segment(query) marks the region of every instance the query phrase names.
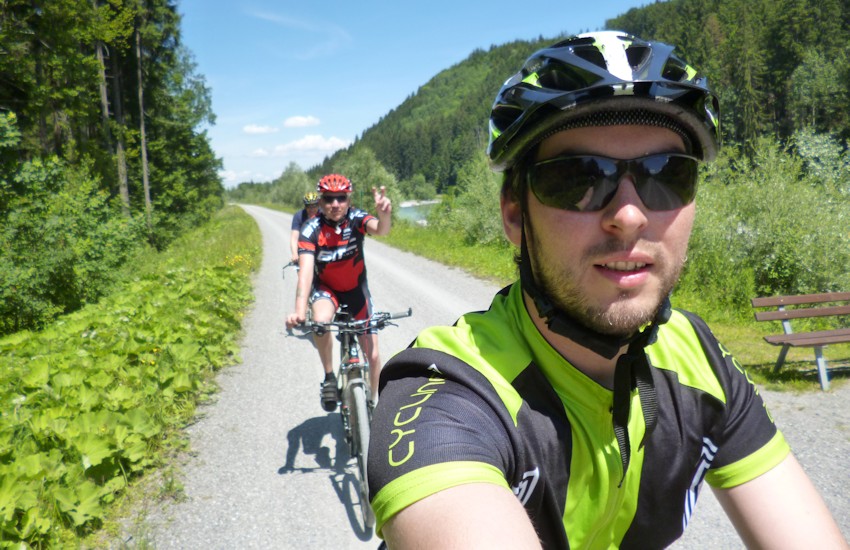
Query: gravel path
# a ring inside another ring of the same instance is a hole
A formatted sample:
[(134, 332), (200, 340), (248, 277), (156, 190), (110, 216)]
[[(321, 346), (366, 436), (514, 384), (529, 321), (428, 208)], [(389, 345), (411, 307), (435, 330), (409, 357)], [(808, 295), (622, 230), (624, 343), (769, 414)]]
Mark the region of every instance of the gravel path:
[[(183, 486), (182, 499), (156, 502), (137, 512), (116, 547), (201, 549), (262, 548), (323, 549), (376, 548), (379, 541), (360, 524), (353, 465), (336, 448), (342, 437), (338, 413), (324, 413), (319, 407), (318, 390), (321, 371), (315, 350), (307, 340), (286, 336), (282, 322), (293, 302), (295, 275), (291, 269), (282, 280), (281, 267), (288, 262), (289, 215), (247, 205), (244, 209), (256, 219), (263, 234), (263, 264), (255, 278), (255, 304), (246, 318), (240, 364), (219, 374), (220, 389), (213, 403), (202, 408), (198, 421), (188, 429), (191, 453), (180, 467), (177, 482)], [(498, 288), (476, 280), (462, 272), (388, 247), (371, 238), (365, 247), (371, 287), (378, 310), (399, 311), (413, 306), (414, 316), (381, 333), (380, 345), (384, 359), (403, 347), (425, 326), (452, 323), (463, 312), (486, 308)], [(850, 474), (843, 460), (850, 455), (850, 384), (830, 391), (797, 395), (763, 391), (764, 397), (799, 459), (824, 496), (846, 536), (850, 538)], [(687, 533), (674, 547), (681, 549), (742, 548), (742, 544), (709, 491), (705, 490)]]

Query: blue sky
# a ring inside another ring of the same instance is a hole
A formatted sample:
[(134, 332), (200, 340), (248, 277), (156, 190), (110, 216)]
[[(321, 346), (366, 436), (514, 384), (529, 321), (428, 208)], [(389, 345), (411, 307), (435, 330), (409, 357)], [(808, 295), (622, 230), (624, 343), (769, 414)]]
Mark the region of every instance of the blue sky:
[(485, 49), (518, 39), (553, 38), (562, 34), (601, 29), (606, 20), (649, 2), (638, 0), (503, 1), (435, 0), (408, 3), (401, 0), (276, 0), (178, 0), (184, 45), (193, 53), (198, 69), (211, 89), (216, 124), (208, 129), (213, 148), (224, 164), (223, 179), (228, 188), (242, 181), (268, 182), (281, 174), (291, 161), (306, 170), (350, 143), (439, 72), (466, 59), (477, 48)]

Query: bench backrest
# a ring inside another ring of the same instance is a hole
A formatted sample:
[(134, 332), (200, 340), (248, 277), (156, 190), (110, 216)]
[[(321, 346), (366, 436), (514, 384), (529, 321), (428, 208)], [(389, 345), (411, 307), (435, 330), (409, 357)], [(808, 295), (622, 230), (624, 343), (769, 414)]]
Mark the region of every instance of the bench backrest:
[(816, 294), (754, 298), (751, 301), (753, 308), (778, 307), (780, 310), (755, 312), (756, 321), (789, 320), (787, 319), (818, 317), (850, 314), (850, 305), (842, 305), (798, 308), (785, 311), (784, 306), (816, 304), (832, 302), (850, 302), (850, 292), (833, 292)]

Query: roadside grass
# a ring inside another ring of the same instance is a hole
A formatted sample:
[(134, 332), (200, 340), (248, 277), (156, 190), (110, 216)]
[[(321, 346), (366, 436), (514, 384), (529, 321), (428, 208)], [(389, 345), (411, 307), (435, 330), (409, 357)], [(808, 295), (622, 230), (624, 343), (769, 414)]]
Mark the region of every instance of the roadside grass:
[[(138, 258), (126, 268), (124, 276), (126, 280), (168, 271), (175, 268), (199, 269), (206, 266), (226, 266), (234, 271), (234, 275), (242, 277), (248, 276), (258, 269), (262, 260), (262, 244), (259, 229), (253, 219), (239, 207), (231, 205), (227, 207), (205, 225), (179, 238), (165, 251)], [(161, 458), (162, 466), (133, 481), (110, 510), (100, 529), (82, 540), (82, 546), (86, 548), (127, 548), (140, 549), (155, 548), (150, 541), (150, 528), (145, 521), (147, 511), (161, 506), (163, 501), (180, 501), (185, 498), (179, 457), (190, 451), (184, 428), (194, 420), (187, 417), (184, 422), (171, 428), (164, 437), (167, 438), (167, 451)], [(208, 390), (196, 395), (196, 404), (207, 402), (218, 389), (210, 378)], [(116, 536), (126, 536), (125, 540), (116, 541)], [(233, 361), (239, 360), (234, 354)]]
[(212, 220), (175, 241), (166, 251), (138, 254), (121, 272), (113, 293), (37, 332), (24, 331), (0, 338), (0, 402), (5, 412), (0, 418), (0, 547), (112, 547), (102, 540), (118, 533), (120, 512), (149, 492), (156, 497), (179, 498), (182, 490), (169, 462), (187, 447), (183, 428), (194, 419), (197, 406), (216, 391), (215, 372), (238, 361), (238, 340), (243, 312), (251, 301), (250, 276), (259, 264), (261, 245), (259, 231), (253, 219), (236, 206), (221, 210)]
[(498, 285), (507, 285), (516, 278), (516, 266), (513, 260), (513, 248), (506, 243), (494, 245), (467, 244), (457, 235), (447, 231), (421, 227), (403, 220), (394, 221), (391, 233), (378, 239), (392, 246), (450, 266), (461, 268), (476, 277)]

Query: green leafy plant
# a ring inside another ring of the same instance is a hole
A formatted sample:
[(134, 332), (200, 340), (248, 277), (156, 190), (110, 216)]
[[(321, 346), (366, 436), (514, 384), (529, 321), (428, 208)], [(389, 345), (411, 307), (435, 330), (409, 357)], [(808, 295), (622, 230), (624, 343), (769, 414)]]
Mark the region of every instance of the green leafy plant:
[(242, 312), (251, 299), (250, 274), (256, 264), (260, 239), (249, 217), (230, 208), (209, 224), (182, 239), (168, 254), (147, 256), (148, 268), (142, 268), (116, 292), (72, 314), (63, 317), (40, 332), (23, 331), (0, 339), (0, 494), (0, 541), (14, 545), (53, 546), (96, 529), (108, 514), (109, 505), (123, 491), (130, 479), (161, 462), (173, 432), (191, 420), (197, 401), (214, 389), (211, 377), (218, 369), (238, 359), (237, 337), (240, 331)]

